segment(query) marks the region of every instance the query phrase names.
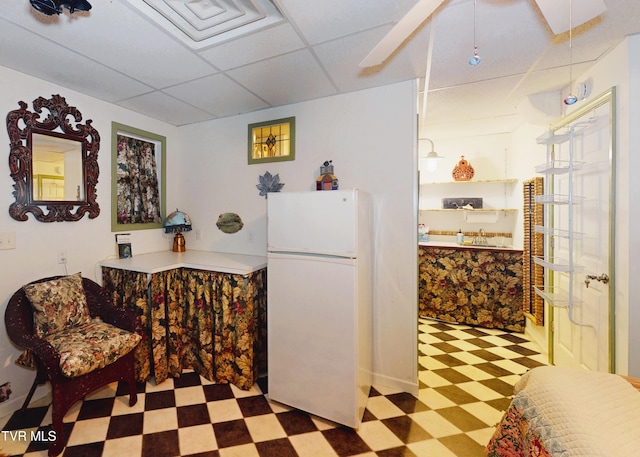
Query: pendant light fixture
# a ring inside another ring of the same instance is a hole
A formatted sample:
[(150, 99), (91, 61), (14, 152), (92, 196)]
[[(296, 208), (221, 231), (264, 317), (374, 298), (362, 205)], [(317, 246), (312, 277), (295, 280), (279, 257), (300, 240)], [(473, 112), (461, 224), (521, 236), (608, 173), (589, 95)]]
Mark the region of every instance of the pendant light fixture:
[(563, 101), (565, 105), (572, 105), (577, 102), (578, 98), (572, 91), (573, 80), (572, 75), (573, 58), (572, 41), (572, 31), (573, 27), (572, 20), (572, 0), (569, 0), (569, 52), (570, 56), (569, 69), (569, 93), (567, 97)]
[(469, 64), (472, 66), (476, 66), (480, 64), (481, 60), (481, 59), (478, 53), (478, 48), (476, 44), (476, 8), (477, 0), (474, 0), (474, 4), (473, 27), (473, 36), (474, 48), (474, 52), (473, 56), (469, 59)]
[(90, 3), (86, 0), (30, 0), (32, 7), (39, 12), (47, 15), (60, 14), (63, 12), (63, 7), (67, 8), (72, 15), (76, 10), (81, 11), (89, 11), (92, 7)]
[(432, 140), (425, 138), (418, 139), (420, 142), (424, 141), (428, 141), (431, 146), (431, 151), (426, 154), (419, 154), (420, 159), (425, 161), (426, 170), (430, 172), (436, 171), (437, 167), (438, 160), (444, 158), (437, 153), (434, 149), (434, 144)]

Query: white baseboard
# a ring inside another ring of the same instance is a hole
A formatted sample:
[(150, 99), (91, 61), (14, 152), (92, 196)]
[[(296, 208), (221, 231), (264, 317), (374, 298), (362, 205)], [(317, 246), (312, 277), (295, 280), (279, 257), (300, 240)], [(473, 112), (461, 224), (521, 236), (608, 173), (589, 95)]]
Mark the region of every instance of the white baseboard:
[[(13, 413), (21, 408), (28, 394), (24, 394), (16, 397), (11, 396), (10, 399), (0, 404), (0, 418), (4, 418), (13, 414)], [(37, 387), (35, 392), (29, 404), (31, 404), (50, 395), (50, 388), (48, 383)]]
[(399, 379), (379, 374), (373, 373), (373, 385), (381, 385), (390, 388), (395, 389), (412, 394), (412, 395), (417, 396), (419, 392), (419, 389), (417, 381), (414, 383)]

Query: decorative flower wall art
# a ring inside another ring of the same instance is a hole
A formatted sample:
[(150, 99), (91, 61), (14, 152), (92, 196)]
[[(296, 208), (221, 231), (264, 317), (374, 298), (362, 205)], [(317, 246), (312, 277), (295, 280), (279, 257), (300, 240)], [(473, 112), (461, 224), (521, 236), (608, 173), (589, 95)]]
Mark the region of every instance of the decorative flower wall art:
[(259, 176), (259, 182), (256, 186), (259, 191), (259, 195), (267, 198), (267, 194), (270, 192), (278, 192), (282, 189), (285, 184), (280, 182), (279, 174), (271, 175), (271, 173), (267, 171), (263, 176)]

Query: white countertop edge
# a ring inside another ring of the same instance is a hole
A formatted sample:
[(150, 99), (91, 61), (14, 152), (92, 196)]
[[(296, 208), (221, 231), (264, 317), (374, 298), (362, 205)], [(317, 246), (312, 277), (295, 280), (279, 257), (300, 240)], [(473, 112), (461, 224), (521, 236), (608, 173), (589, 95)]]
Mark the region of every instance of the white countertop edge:
[(459, 249), (481, 249), (494, 250), (517, 251), (521, 251), (523, 250), (510, 245), (501, 246), (501, 247), (490, 246), (468, 245), (461, 245), (456, 242), (444, 241), (428, 241), (426, 242), (418, 242), (419, 246), (432, 247), (456, 248)]
[(267, 256), (259, 256), (208, 251), (189, 250), (179, 253), (167, 250), (136, 255), (127, 259), (106, 259), (99, 262), (100, 266), (152, 274), (178, 268), (188, 268), (232, 274), (246, 275), (267, 267)]

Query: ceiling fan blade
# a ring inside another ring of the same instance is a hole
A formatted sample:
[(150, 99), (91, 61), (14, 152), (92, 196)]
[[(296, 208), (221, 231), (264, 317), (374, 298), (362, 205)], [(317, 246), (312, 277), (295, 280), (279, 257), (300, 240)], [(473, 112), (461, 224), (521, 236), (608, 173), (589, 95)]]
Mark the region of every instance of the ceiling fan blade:
[(568, 31), (571, 23), (571, 27), (575, 27), (584, 23), (596, 17), (606, 11), (607, 7), (604, 0), (581, 0), (574, 2), (571, 13), (569, 2), (561, 0), (535, 0), (539, 8), (549, 25), (555, 35)]
[(445, 0), (419, 0), (412, 8), (383, 38), (362, 61), (359, 66), (364, 68), (378, 65), (385, 61), (415, 29), (431, 15)]

